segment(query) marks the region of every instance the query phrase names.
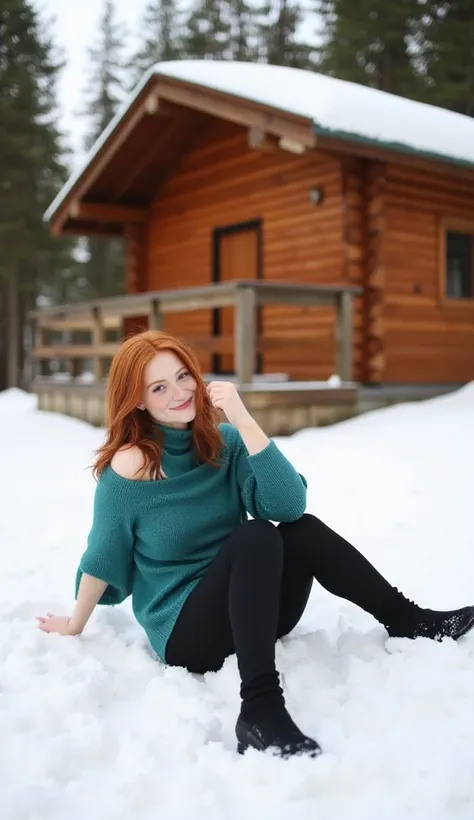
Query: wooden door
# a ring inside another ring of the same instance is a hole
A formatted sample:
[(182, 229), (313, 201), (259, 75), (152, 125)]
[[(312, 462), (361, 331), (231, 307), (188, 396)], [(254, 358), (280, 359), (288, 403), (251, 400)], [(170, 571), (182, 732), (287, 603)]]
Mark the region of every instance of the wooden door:
[[(261, 263), (261, 221), (257, 221), (215, 230), (214, 238), (214, 282), (224, 282), (233, 280), (256, 279), (262, 276)], [(233, 338), (234, 332), (234, 308), (222, 308), (214, 311), (213, 331), (215, 335), (226, 339)], [(216, 354), (213, 358), (213, 369), (216, 374), (230, 374), (235, 372), (234, 355), (228, 352), (221, 354)], [(256, 363), (257, 373), (262, 368), (259, 359)], [(259, 314), (257, 323), (260, 330), (261, 318)]]

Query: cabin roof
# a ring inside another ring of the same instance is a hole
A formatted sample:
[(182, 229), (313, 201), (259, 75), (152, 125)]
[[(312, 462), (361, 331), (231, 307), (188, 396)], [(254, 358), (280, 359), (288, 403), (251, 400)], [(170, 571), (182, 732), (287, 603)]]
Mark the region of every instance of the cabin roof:
[(152, 73), (163, 74), (231, 95), (245, 98), (270, 107), (312, 120), (316, 134), (330, 135), (351, 141), (374, 142), (388, 149), (413, 152), (436, 158), (441, 158), (474, 166), (474, 118), (368, 87), (301, 69), (257, 63), (245, 63), (222, 61), (194, 61), (190, 60), (157, 64)]
[[(74, 174), (70, 177), (44, 215), (45, 220), (52, 220), (88, 174), (97, 159), (114, 140), (125, 122), (138, 114), (137, 105), (149, 89), (157, 85), (159, 98), (163, 96), (176, 104), (197, 110), (203, 119), (208, 114), (244, 124), (245, 118), (233, 117), (233, 110), (243, 106), (248, 116), (252, 106), (259, 111), (270, 132), (283, 134), (282, 123), (305, 125), (315, 145), (332, 146), (335, 151), (338, 145), (353, 145), (355, 155), (363, 145), (404, 155), (420, 156), (426, 159), (474, 169), (474, 118), (363, 86), (305, 70), (264, 64), (206, 60), (185, 60), (157, 64), (145, 76), (95, 143)], [(216, 113), (216, 101), (220, 101), (222, 111)], [(206, 109), (207, 100), (213, 100), (213, 107)], [(132, 134), (133, 124), (127, 133)]]

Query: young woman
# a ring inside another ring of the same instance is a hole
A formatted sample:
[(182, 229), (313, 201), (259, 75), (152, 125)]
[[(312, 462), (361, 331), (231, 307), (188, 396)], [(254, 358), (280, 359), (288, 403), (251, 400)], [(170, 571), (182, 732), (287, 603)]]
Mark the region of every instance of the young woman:
[[(306, 482), (250, 416), (232, 383), (221, 382), (203, 383), (194, 353), (166, 332), (148, 331), (124, 341), (113, 361), (108, 382), (108, 425), (106, 442), (99, 451), (94, 469), (97, 479), (91, 535), (77, 572), (75, 610), (70, 618), (49, 614), (38, 619), (41, 630), (69, 635), (81, 634), (96, 604), (116, 605), (131, 594), (134, 613), (159, 657), (166, 663), (200, 673), (219, 670), (227, 656), (236, 653), (241, 682), (241, 709), (236, 726), (239, 753), (247, 748), (270, 749), (284, 758), (301, 752), (315, 757), (321, 750), (316, 741), (304, 735), (288, 715), (275, 664), (275, 641), (295, 628), (304, 611), (314, 578), (329, 592), (353, 602), (374, 616), (391, 636), (457, 639), (474, 626), (474, 606), (445, 613), (419, 608), (388, 583), (356, 549), (317, 518), (306, 513)], [(218, 424), (219, 411), (223, 411), (229, 423)]]

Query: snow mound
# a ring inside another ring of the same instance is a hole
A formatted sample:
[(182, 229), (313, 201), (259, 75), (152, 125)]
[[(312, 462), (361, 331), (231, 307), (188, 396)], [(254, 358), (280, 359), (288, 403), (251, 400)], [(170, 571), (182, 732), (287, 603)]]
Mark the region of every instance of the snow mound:
[(0, 414), (21, 414), (33, 411), (37, 408), (37, 399), (36, 395), (31, 394), (17, 388), (9, 388), (0, 392)]
[[(474, 633), (457, 642), (387, 641), (384, 630), (366, 613), (315, 585), (303, 620), (292, 634), (277, 644), (277, 659), (290, 711), (303, 730), (319, 739), (325, 753), (316, 760), (295, 759), (284, 762), (253, 751), (242, 758), (235, 753), (234, 726), (239, 704), (236, 656), (229, 658), (220, 672), (200, 677), (157, 663), (132, 615), (130, 601), (116, 608), (97, 610), (81, 638), (51, 637), (35, 629), (34, 616), (49, 611), (68, 614), (73, 606), (74, 575), (91, 524), (94, 483), (88, 468), (104, 432), (61, 416), (43, 413), (12, 412), (0, 433), (2, 456), (0, 538), (2, 549), (0, 614), (0, 783), (2, 820), (82, 820), (86, 815), (103, 820), (224, 820), (258, 817), (262, 820), (401, 820), (472, 820), (474, 812), (473, 741)], [(308, 509), (353, 542), (391, 582), (424, 606), (449, 608), (474, 602), (474, 544), (471, 503), (474, 496), (474, 385), (439, 399), (382, 410), (332, 427), (307, 430), (277, 443), (309, 481)], [(12, 409), (26, 398), (19, 391), (11, 393)]]

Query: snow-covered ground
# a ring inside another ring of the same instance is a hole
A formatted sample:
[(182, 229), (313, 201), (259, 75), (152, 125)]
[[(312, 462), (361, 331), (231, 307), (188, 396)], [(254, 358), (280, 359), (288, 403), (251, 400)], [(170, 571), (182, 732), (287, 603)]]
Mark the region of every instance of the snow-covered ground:
[[(72, 610), (74, 573), (90, 526), (94, 483), (87, 468), (104, 432), (72, 419), (36, 411), (34, 398), (15, 390), (0, 393), (1, 511), (0, 636), (0, 820), (157, 820), (240, 820), (244, 817), (261, 820), (472, 820), (474, 812), (474, 633), (458, 642), (385, 641), (385, 632), (366, 614), (316, 587), (300, 627), (276, 649), (290, 710), (301, 727), (319, 740), (326, 753), (316, 760), (294, 759), (286, 762), (255, 752), (237, 756), (233, 731), (238, 708), (238, 681), (234, 656), (219, 673), (200, 678), (155, 662), (139, 627), (133, 622), (129, 601), (117, 609), (97, 609), (82, 637), (49, 636), (35, 628), (34, 616), (49, 611), (66, 614)], [(351, 540), (403, 591), (424, 605), (445, 609), (474, 602), (474, 383), (450, 397), (380, 411), (325, 429), (308, 430), (277, 442), (309, 480), (309, 509)]]

